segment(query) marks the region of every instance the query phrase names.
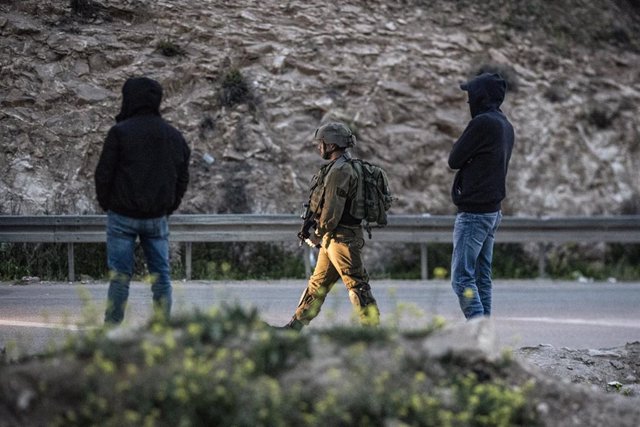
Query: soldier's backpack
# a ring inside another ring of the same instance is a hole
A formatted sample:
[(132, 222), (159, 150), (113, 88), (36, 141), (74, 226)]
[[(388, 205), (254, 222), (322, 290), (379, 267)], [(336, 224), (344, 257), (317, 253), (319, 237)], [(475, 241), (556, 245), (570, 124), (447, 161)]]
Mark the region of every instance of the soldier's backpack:
[(351, 159), (350, 161), (357, 173), (359, 177), (356, 194), (351, 203), (350, 213), (353, 217), (364, 221), (364, 227), (367, 231), (370, 239), (371, 237), (371, 228), (378, 228), (387, 226), (387, 211), (390, 209), (393, 199), (390, 192), (388, 180), (385, 170), (378, 166), (360, 159)]

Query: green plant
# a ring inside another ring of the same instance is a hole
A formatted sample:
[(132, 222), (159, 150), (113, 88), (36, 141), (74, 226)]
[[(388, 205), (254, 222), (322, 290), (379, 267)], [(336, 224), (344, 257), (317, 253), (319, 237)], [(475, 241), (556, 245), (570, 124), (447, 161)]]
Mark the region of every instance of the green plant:
[[(303, 334), (274, 329), (261, 321), (256, 311), (233, 306), (224, 306), (208, 311), (181, 315), (168, 322), (153, 321), (134, 333), (114, 338), (109, 331), (99, 328), (87, 329), (83, 335), (70, 340), (65, 348), (28, 363), (29, 373), (39, 372), (37, 394), (24, 421), (36, 424), (75, 426), (84, 425), (271, 425), (275, 426), (360, 425), (383, 425), (391, 421), (420, 426), (491, 426), (536, 425), (535, 413), (527, 397), (530, 385), (508, 384), (508, 364), (486, 362), (471, 364), (461, 359), (430, 360), (425, 354), (417, 358), (416, 347), (427, 335), (402, 335), (384, 328), (330, 328)], [(5, 366), (6, 381), (25, 374), (19, 366), (10, 372)], [(12, 399), (7, 393), (8, 388), (1, 388), (0, 399)]]
[(246, 103), (252, 99), (252, 95), (247, 82), (240, 70), (236, 69), (232, 69), (226, 73), (222, 81), (220, 97), (220, 101), (223, 106), (230, 107), (242, 103)]
[[(370, 273), (373, 278), (388, 278), (402, 280), (416, 280), (421, 278), (421, 249), (419, 244), (386, 245), (382, 250), (386, 254), (384, 261), (370, 267)], [(427, 266), (449, 266), (451, 262), (451, 258), (452, 244), (431, 243), (427, 245)]]
[(303, 260), (299, 252), (284, 249), (281, 245), (266, 243), (204, 243), (193, 245), (193, 278), (214, 280), (225, 279), (263, 279), (288, 277), (295, 278), (301, 278), (305, 277)]
[(548, 261), (547, 272), (551, 277), (574, 280), (585, 278), (597, 280), (605, 280), (612, 278), (619, 280), (636, 280), (640, 275), (640, 244), (609, 244), (597, 251), (590, 251), (582, 244), (565, 244), (548, 247), (546, 255)]
[(0, 251), (2, 262), (0, 262), (0, 278), (3, 280), (14, 280), (26, 276), (38, 277), (42, 279), (47, 278), (62, 280), (67, 276), (67, 253), (65, 244), (43, 243), (32, 244), (26, 243), (3, 243), (0, 243)]
[[(521, 244), (513, 244), (499, 243), (494, 246), (493, 265), (493, 275), (497, 278), (531, 278), (537, 276), (537, 261), (526, 252)], [(420, 244), (408, 244), (394, 248), (390, 253), (390, 258), (386, 260), (385, 270), (382, 274), (379, 268), (372, 269), (372, 276), (378, 278), (406, 279), (415, 280), (420, 278)], [(452, 244), (427, 244), (427, 266), (434, 266), (430, 278), (445, 279), (450, 276), (448, 270), (451, 263)]]
[[(294, 278), (305, 279), (303, 257), (297, 247), (268, 243), (194, 243), (192, 255), (192, 278), (202, 280), (229, 280)], [(546, 254), (547, 264), (546, 272), (550, 277), (575, 280), (578, 276), (602, 280), (613, 278), (620, 280), (637, 280), (640, 276), (640, 244), (609, 244), (594, 252), (584, 245), (574, 244), (547, 246)], [(68, 270), (67, 244), (53, 243), (16, 243), (0, 242), (0, 280), (17, 280), (25, 276), (38, 277), (43, 280), (67, 280)], [(375, 251), (390, 254), (381, 256), (381, 261), (371, 264), (370, 273), (373, 279), (405, 279), (416, 280), (420, 278), (420, 246), (416, 244), (387, 246)], [(499, 243), (494, 246), (493, 265), (493, 276), (498, 279), (532, 278), (538, 275), (537, 254), (530, 254), (521, 244)], [(77, 278), (105, 279), (108, 275), (105, 243), (86, 243), (75, 245), (75, 270)], [(427, 254), (428, 266), (433, 266), (433, 274), (429, 277), (443, 280), (447, 278), (452, 248), (450, 244), (429, 244)], [(179, 251), (173, 249), (171, 258), (172, 278), (183, 278), (185, 273), (185, 266)], [(147, 274), (142, 250), (136, 249), (134, 280), (139, 280)]]
[(169, 38), (166, 38), (159, 41), (156, 45), (156, 49), (163, 55), (168, 57), (172, 57), (182, 55), (186, 53), (182, 47), (175, 42)]
[(120, 344), (114, 343), (102, 332), (95, 333), (69, 345), (68, 350), (74, 352), (87, 362), (79, 372), (82, 396), (65, 410), (58, 411), (53, 425), (117, 424), (126, 425), (154, 424), (161, 421), (170, 425), (188, 425), (205, 420), (208, 425), (282, 425), (280, 410), (288, 405), (281, 400), (282, 389), (271, 377), (299, 359), (308, 357), (307, 339), (297, 334), (278, 334), (258, 318), (256, 311), (246, 311), (237, 307), (224, 307), (205, 313), (200, 312), (177, 318), (170, 323), (150, 323), (141, 339)]
[[(26, 276), (34, 276), (44, 280), (56, 280), (63, 281), (68, 279), (68, 247), (66, 243), (11, 243), (1, 242), (0, 247), (0, 280), (16, 280)], [(94, 279), (106, 279), (108, 275), (106, 248), (105, 243), (84, 243), (75, 245), (74, 256), (74, 269), (78, 280), (87, 277)], [(144, 258), (142, 250), (138, 249), (135, 253), (135, 265), (134, 278), (137, 279), (146, 275)], [(180, 260), (172, 260), (173, 273), (179, 278), (184, 268)]]
[(610, 277), (614, 277), (620, 280), (637, 280), (640, 276), (640, 244), (624, 244), (614, 243), (608, 245), (604, 257), (604, 262), (605, 272), (603, 276)]
[(511, 243), (494, 244), (493, 261), (492, 265), (493, 269), (493, 276), (496, 278), (508, 278), (512, 279), (527, 278), (532, 278), (536, 277), (538, 273), (537, 266), (537, 260), (525, 251), (523, 245)]

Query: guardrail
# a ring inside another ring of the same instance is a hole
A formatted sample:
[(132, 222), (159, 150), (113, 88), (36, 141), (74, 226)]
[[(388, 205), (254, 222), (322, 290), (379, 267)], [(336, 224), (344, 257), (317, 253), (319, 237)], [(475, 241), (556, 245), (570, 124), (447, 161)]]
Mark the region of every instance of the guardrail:
[[(504, 217), (496, 238), (496, 243), (539, 243), (540, 252), (538, 262), (539, 275), (543, 276), (545, 269), (545, 243), (589, 242), (640, 243), (640, 216), (562, 217)], [(195, 242), (297, 242), (296, 234), (302, 222), (296, 215), (273, 215), (239, 214), (234, 215), (175, 215), (170, 217), (170, 241), (185, 243), (185, 267), (187, 279), (191, 277), (191, 246)], [(58, 216), (0, 216), (0, 242), (29, 242), (34, 243), (47, 242), (66, 243), (68, 247), (68, 262), (69, 280), (74, 282), (74, 243), (105, 242), (106, 215), (86, 215), (78, 216), (62, 215)], [(451, 242), (455, 216), (407, 215), (390, 215), (387, 228), (374, 229), (373, 242), (419, 243), (421, 248), (421, 276), (424, 281), (427, 277), (427, 243)], [(308, 275), (311, 269), (309, 259), (309, 249), (305, 246), (305, 269)]]

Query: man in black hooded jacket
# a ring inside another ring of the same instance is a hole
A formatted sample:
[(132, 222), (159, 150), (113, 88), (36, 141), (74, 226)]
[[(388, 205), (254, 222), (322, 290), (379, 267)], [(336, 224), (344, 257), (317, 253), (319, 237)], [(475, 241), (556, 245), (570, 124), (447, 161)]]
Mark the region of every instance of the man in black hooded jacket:
[(452, 286), (459, 300), (460, 306), (467, 319), (482, 316), (490, 316), (492, 301), (492, 277), (491, 270), (495, 233), (501, 221), (501, 202), (506, 196), (505, 181), (514, 141), (514, 129), (500, 108), (506, 93), (506, 82), (499, 74), (483, 73), (460, 86), (467, 94), (472, 119), (451, 150), (448, 161), (450, 168), (458, 170), (452, 188), (452, 199), (458, 210), (454, 227), (452, 265)]
[(169, 124), (161, 117), (159, 109), (162, 98), (162, 88), (157, 81), (143, 77), (127, 79), (122, 90), (123, 97), (121, 111), (116, 117), (116, 124), (108, 132), (95, 173), (95, 183), (98, 202), (107, 213), (107, 254), (110, 277), (105, 323), (118, 324), (122, 322), (129, 292), (129, 283), (134, 271), (134, 253), (136, 237), (140, 239), (149, 272), (154, 305), (158, 313), (168, 318), (171, 309), (172, 291), (170, 280), (168, 229), (168, 216), (178, 208), (185, 193), (189, 179), (188, 169), (190, 150), (181, 133)]

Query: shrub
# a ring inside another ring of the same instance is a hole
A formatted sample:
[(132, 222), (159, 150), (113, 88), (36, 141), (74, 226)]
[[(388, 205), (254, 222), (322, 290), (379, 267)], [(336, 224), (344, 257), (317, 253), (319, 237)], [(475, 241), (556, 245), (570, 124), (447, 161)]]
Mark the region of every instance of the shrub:
[(186, 53), (180, 46), (169, 38), (165, 38), (157, 43), (156, 47), (159, 52), (163, 55), (168, 57), (172, 57), (182, 55)]
[(587, 119), (589, 123), (595, 126), (599, 129), (608, 129), (612, 124), (616, 114), (611, 114), (601, 107), (596, 106), (591, 108), (587, 114)]
[(287, 250), (282, 245), (258, 242), (248, 243), (202, 243), (193, 245), (193, 278), (213, 280), (228, 279), (267, 279), (290, 278), (304, 278), (304, 264), (300, 252)]
[[(34, 276), (46, 280), (66, 280), (68, 273), (67, 245), (59, 243), (39, 243), (35, 244), (25, 243), (0, 243), (0, 280), (14, 280), (26, 276)], [(74, 259), (75, 263), (75, 269), (78, 274), (86, 275), (96, 278), (106, 277), (107, 270), (106, 263), (106, 249), (104, 244), (82, 244), (82, 250), (76, 250)]]
[(533, 258), (530, 254), (525, 251), (523, 245), (515, 243), (501, 243), (494, 245), (493, 262), (493, 274), (495, 278), (509, 279), (532, 278), (537, 276), (538, 272), (538, 264), (537, 259)]
[(93, 0), (70, 0), (70, 6), (73, 13), (80, 15), (89, 15), (94, 11), (95, 7)]
[(220, 101), (223, 106), (230, 107), (242, 103), (246, 103), (252, 99), (252, 96), (248, 85), (245, 78), (239, 69), (232, 69), (226, 73), (222, 81), (220, 97)]
[[(494, 245), (493, 266), (493, 276), (497, 278), (508, 278), (512, 279), (523, 278), (531, 278), (537, 276), (537, 261), (529, 255), (521, 244), (498, 243)], [(420, 279), (421, 274), (420, 257), (420, 244), (408, 244), (397, 247), (393, 247), (387, 260), (385, 268), (381, 271), (379, 267), (371, 270), (372, 277), (385, 278), (415, 280)], [(452, 245), (444, 243), (433, 243), (427, 245), (427, 264), (431, 272), (430, 279), (445, 279), (451, 275), (449, 271), (451, 263)]]
[[(303, 257), (297, 246), (262, 242), (238, 243), (194, 243), (192, 247), (192, 277), (197, 280), (237, 280), (256, 279), (305, 278)], [(640, 276), (640, 244), (615, 244), (611, 243), (593, 251), (590, 245), (568, 244), (546, 246), (547, 274), (553, 278), (573, 278), (578, 270), (584, 276), (599, 279), (614, 277), (620, 280), (637, 280)], [(34, 276), (44, 280), (67, 280), (67, 245), (59, 243), (12, 243), (2, 242), (0, 246), (0, 280), (17, 280), (26, 276)], [(371, 249), (365, 262), (373, 279), (419, 280), (421, 276), (420, 253), (420, 244), (391, 244)], [(512, 243), (498, 243), (494, 246), (493, 265), (493, 276), (498, 279), (534, 278), (538, 273), (537, 246), (531, 250), (520, 244)], [(84, 275), (94, 279), (105, 279), (108, 274), (106, 262), (106, 248), (104, 243), (85, 243), (75, 245), (75, 267), (76, 277), (82, 279)], [(430, 243), (428, 247), (427, 257), (430, 274), (429, 278), (443, 280), (449, 277), (452, 244)], [(181, 254), (181, 246), (172, 243), (171, 254), (172, 277), (176, 279), (184, 277), (185, 267)], [(134, 280), (139, 280), (147, 274), (142, 249), (136, 249)]]
[[(417, 350), (427, 336), (407, 335), (384, 329), (323, 330), (302, 334), (274, 329), (262, 322), (256, 312), (234, 307), (223, 307), (209, 312), (185, 315), (168, 323), (152, 322), (139, 331), (114, 339), (104, 330), (88, 329), (84, 337), (72, 338), (64, 350), (43, 356), (23, 367), (2, 366), (7, 384), (17, 384), (16, 378), (28, 378), (38, 385), (30, 399), (29, 411), (20, 414), (20, 424), (75, 425), (233, 425), (254, 426), (383, 425), (394, 424), (428, 426), (500, 426), (536, 424), (534, 405), (528, 397), (529, 384), (511, 375), (509, 361), (469, 363), (463, 356), (434, 359)], [(16, 398), (9, 387), (0, 388), (0, 401), (13, 402)]]
[(557, 80), (552, 82), (551, 82), (550, 86), (546, 89), (544, 93), (544, 97), (548, 100), (553, 103), (563, 102), (569, 98), (569, 94), (566, 85), (566, 81)]

